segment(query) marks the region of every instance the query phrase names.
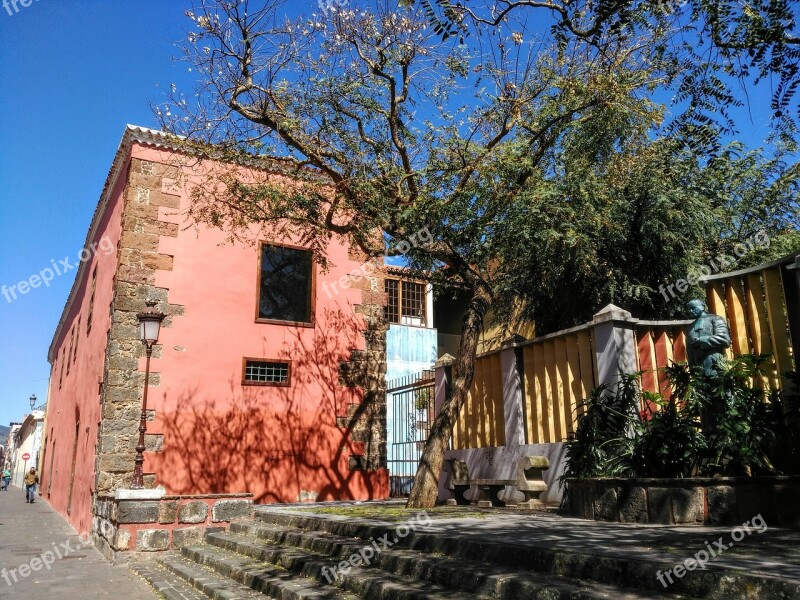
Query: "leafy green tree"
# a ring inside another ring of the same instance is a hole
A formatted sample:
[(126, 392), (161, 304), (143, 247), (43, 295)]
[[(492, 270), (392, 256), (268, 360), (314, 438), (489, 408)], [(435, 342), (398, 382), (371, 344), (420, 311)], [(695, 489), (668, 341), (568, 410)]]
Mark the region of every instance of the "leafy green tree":
[[(507, 235), (502, 244), (516, 257), (503, 281), (505, 298), (517, 291), (528, 318), (534, 321), (540, 334), (587, 322), (601, 308), (611, 302), (624, 307), (640, 318), (684, 318), (686, 300), (704, 294), (698, 276), (734, 270), (757, 264), (800, 248), (800, 215), (797, 204), (800, 169), (779, 156), (767, 157), (761, 150), (747, 151), (739, 144), (732, 144), (710, 159), (704, 159), (668, 138), (648, 139), (644, 136), (623, 150), (602, 147), (606, 138), (615, 139), (609, 121), (573, 127), (547, 167), (548, 177), (526, 191), (532, 199), (518, 205), (520, 227)], [(689, 278), (694, 284), (681, 290), (675, 288), (675, 282)], [(561, 198), (560, 202), (536, 200), (540, 198)]]
[(519, 219), (531, 217), (523, 207), (533, 202), (555, 207), (563, 203), (557, 194), (540, 195), (552, 157), (574, 127), (604, 120), (619, 125), (606, 145), (624, 149), (658, 121), (659, 110), (646, 95), (667, 74), (664, 62), (650, 51), (653, 31), (644, 39), (598, 34), (589, 44), (580, 39), (568, 45), (546, 45), (510, 30), (499, 33), (490, 46), (477, 39), (465, 44), (443, 43), (418, 6), (401, 9), (391, 2), (354, 2), (323, 14), (286, 19), (286, 2), (275, 0), (259, 3), (236, 0), (201, 1), (188, 15), (194, 24), (184, 51), (200, 78), (198, 90), (188, 96), (175, 89), (167, 106), (157, 107), (164, 128), (206, 145), (211, 156), (241, 162), (254, 154), (280, 157), (273, 163), (295, 172), (292, 182), (252, 173), (245, 176), (219, 165), (194, 192), (193, 218), (229, 231), (232, 236), (259, 226), (270, 233), (299, 235), (324, 260), (323, 246), (332, 235), (344, 236), (370, 257), (393, 251), (401, 241), (427, 226), (433, 241), (412, 249), (407, 255), (414, 267), (432, 269), (441, 280), (466, 290), (468, 298), (451, 392), (431, 428), (408, 505), (427, 508), (435, 504), (444, 451), (472, 381), (476, 349), (485, 314), (498, 299), (513, 264), (518, 263), (517, 246), (508, 246), (509, 233), (523, 229)]

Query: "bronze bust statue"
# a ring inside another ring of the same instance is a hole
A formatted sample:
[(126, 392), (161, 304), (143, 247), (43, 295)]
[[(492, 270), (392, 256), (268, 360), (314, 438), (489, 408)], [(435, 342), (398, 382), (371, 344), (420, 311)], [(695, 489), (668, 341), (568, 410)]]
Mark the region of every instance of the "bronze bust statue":
[(699, 299), (693, 299), (688, 304), (688, 310), (695, 320), (686, 330), (686, 342), (687, 358), (689, 365), (702, 367), (704, 374), (709, 377), (716, 377), (719, 373), (719, 363), (725, 356), (725, 351), (731, 344), (730, 331), (724, 318), (707, 312), (707, 307), (704, 301)]

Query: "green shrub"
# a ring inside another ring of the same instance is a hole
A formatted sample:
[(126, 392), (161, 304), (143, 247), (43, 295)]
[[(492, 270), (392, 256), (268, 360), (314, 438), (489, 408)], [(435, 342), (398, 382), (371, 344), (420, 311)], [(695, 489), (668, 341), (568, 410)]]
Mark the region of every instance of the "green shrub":
[[(682, 363), (674, 364), (664, 370), (673, 392), (668, 400), (659, 395), (642, 391), (638, 383), (641, 373), (623, 376), (616, 385), (599, 387), (584, 404), (586, 411), (578, 418), (575, 432), (566, 443), (564, 479), (571, 477), (674, 477), (784, 473), (800, 473), (800, 421), (797, 410), (800, 399), (786, 398), (778, 391), (766, 392), (760, 386), (762, 372), (759, 367), (767, 360), (766, 356), (743, 355), (725, 363), (718, 377), (710, 378)], [(800, 390), (799, 380), (794, 390)], [(648, 407), (640, 413), (640, 406)]]

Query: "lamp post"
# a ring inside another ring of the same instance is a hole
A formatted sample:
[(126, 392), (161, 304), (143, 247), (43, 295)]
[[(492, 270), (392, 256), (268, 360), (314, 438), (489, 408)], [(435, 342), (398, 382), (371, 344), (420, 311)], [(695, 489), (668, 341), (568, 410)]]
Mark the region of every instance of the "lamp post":
[[(28, 452), (22, 453), (23, 459), (23, 465), (22, 476), (23, 480), (21, 483), (22, 486), (24, 483), (24, 478), (27, 473), (27, 466), (28, 458), (23, 458), (28, 456)], [(35, 394), (32, 394), (29, 399), (31, 410), (31, 415), (32, 413), (37, 399)], [(18, 469), (18, 462), (17, 467)]]
[(136, 449), (135, 464), (131, 489), (143, 489), (143, 469), (147, 412), (147, 398), (149, 382), (149, 371), (153, 345), (158, 341), (160, 327), (165, 315), (154, 310), (146, 312), (137, 314), (140, 326), (140, 338), (146, 347), (146, 365), (144, 386), (142, 408), (139, 429), (139, 437)]

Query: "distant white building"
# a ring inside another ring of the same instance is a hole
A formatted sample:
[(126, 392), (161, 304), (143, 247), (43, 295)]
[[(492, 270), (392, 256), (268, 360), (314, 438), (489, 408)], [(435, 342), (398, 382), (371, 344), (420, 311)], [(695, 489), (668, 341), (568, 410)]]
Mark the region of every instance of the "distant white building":
[[(28, 414), (23, 422), (12, 427), (10, 438), (13, 438), (14, 447), (12, 457), (12, 484), (22, 487), (25, 472), (32, 467), (38, 467), (40, 450), (42, 445), (42, 432), (45, 413), (40, 410), (35, 410)], [(27, 454), (28, 458), (24, 458)]]

